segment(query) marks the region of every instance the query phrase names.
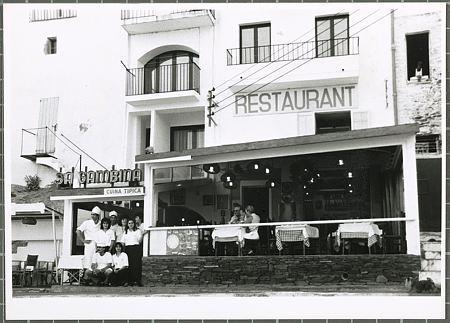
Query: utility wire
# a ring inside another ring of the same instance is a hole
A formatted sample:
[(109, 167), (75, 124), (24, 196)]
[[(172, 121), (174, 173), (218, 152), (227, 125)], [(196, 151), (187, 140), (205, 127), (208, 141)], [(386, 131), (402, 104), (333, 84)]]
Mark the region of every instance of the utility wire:
[(51, 128), (46, 127), (54, 136), (68, 148), (72, 151), (79, 156), (81, 156), (81, 154), (73, 149), (69, 146), (60, 138), (59, 138), (57, 134), (50, 129)]
[[(269, 76), (270, 75), (266, 75), (261, 77), (254, 82), (246, 86), (239, 91), (237, 92), (241, 92), (255, 84), (257, 82)], [(369, 17), (379, 11), (378, 9), (355, 23), (351, 26), (349, 28), (355, 26)], [(297, 61), (293, 60), (289, 62), (288, 62), (281, 66), (278, 70), (280, 70), (287, 66)], [(222, 100), (216, 103), (217, 105), (234, 96), (235, 94), (233, 93)], [(316, 58), (317, 57), (312, 57), (305, 62), (298, 66), (297, 68), (305, 64), (311, 60)], [(334, 34), (335, 38), (348, 30), (344, 30), (339, 33), (335, 35)], [(316, 50), (316, 48), (312, 48), (312, 49), (306, 52), (305, 54), (307, 54), (311, 52)], [(350, 37), (349, 35), (346, 39), (347, 39), (351, 38)], [(323, 54), (323, 51), (322, 53), (319, 54)]]
[(78, 149), (82, 152), (88, 157), (96, 163), (102, 167), (106, 170), (108, 169), (104, 166), (94, 158), (87, 153), (73, 142), (68, 138), (61, 133), (62, 138), (63, 137)]
[[(314, 57), (286, 72), (277, 77), (269, 82), (250, 92), (247, 94), (251, 94), (261, 89), (271, 83), (277, 80), (287, 74), (297, 69), (306, 64), (312, 60), (316, 58), (317, 57)], [(354, 36), (384, 18), (392, 12), (390, 10), (390, 12), (385, 15), (384, 15), (368, 25), (364, 27), (352, 35), (335, 45), (334, 47), (348, 40), (349, 38)], [(253, 85), (260, 80), (263, 79), (269, 75), (266, 75), (247, 86), (240, 90), (238, 93), (243, 91), (245, 89)], [(229, 104), (215, 111), (215, 113), (219, 112), (222, 110), (235, 103), (234, 101)], [(225, 99), (220, 102), (222, 102), (227, 99), (233, 96), (235, 96), (235, 94), (229, 96)], [(288, 64), (283, 65), (280, 69), (286, 66), (293, 62), (289, 62)], [(329, 50), (329, 49), (324, 51), (319, 54), (322, 54)], [(373, 14), (373, 13), (369, 15), (369, 16)], [(356, 23), (352, 26), (356, 25)], [(396, 10), (398, 9), (393, 9)]]
[[(277, 61), (271, 61), (270, 63), (257, 70), (251, 74), (239, 80), (235, 83), (221, 91), (216, 94), (217, 96), (224, 92), (230, 87), (235, 85), (253, 75), (265, 68), (266, 68)], [(247, 72), (258, 65), (252, 65), (242, 72), (237, 73), (237, 74), (218, 85), (216, 89), (220, 87), (236, 77)], [(289, 43), (294, 43), (298, 41), (302, 37), (315, 30), (315, 27), (313, 27)], [(283, 57), (295, 50), (299, 48), (300, 46), (292, 49), (280, 57)], [(269, 55), (263, 58), (262, 62), (271, 57), (272, 53), (269, 53)], [(336, 14), (329, 17), (336, 17), (343, 14), (341, 11)], [(330, 28), (328, 28), (319, 33), (318, 35), (330, 30)], [(326, 23), (326, 19), (317, 26), (318, 27), (325, 23)], [(274, 55), (281, 51), (281, 49), (279, 49), (272, 54)], [(313, 37), (304, 42), (312, 41), (315, 38)], [(361, 9), (357, 9), (352, 13), (350, 15), (354, 14)]]

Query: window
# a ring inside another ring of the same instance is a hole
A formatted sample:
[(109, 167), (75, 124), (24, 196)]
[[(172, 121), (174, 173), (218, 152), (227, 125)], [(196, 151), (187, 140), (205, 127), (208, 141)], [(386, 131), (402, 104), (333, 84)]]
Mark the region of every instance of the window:
[(318, 17), (315, 22), (316, 38), (316, 57), (324, 57), (345, 55), (349, 54), (349, 15), (334, 15), (336, 16), (322, 17)]
[(55, 37), (51, 37), (47, 38), (47, 39), (45, 51), (45, 54), (49, 55), (50, 54), (56, 54), (57, 50), (57, 38)]
[(317, 113), (315, 114), (316, 122), (316, 134), (321, 134), (334, 132), (347, 131), (351, 131), (351, 115), (349, 110), (344, 112)]
[(181, 151), (187, 149), (192, 149), (199, 148), (204, 146), (204, 125), (192, 125), (194, 126), (189, 126), (171, 127), (170, 142), (170, 147), (171, 151)]
[(271, 28), (270, 23), (264, 23), (264, 24), (240, 26), (240, 64), (252, 63), (269, 62), (271, 59), (270, 54), (271, 56)]
[(145, 93), (158, 93), (178, 91), (193, 90), (199, 91), (199, 87), (200, 83), (199, 78), (200, 74), (199, 63), (199, 55), (185, 51), (171, 51), (159, 55), (148, 62), (144, 68), (144, 83)]
[(407, 53), (407, 74), (408, 80), (411, 80), (412, 77), (417, 77), (418, 82), (422, 78), (429, 75), (429, 50), (428, 39), (429, 37), (428, 33), (420, 33), (418, 34), (406, 35)]

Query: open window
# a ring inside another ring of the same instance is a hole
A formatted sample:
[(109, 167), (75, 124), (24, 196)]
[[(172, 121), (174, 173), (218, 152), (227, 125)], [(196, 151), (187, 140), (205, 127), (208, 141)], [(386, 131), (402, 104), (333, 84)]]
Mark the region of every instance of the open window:
[(407, 35), (406, 34), (407, 55), (407, 73), (408, 80), (412, 81), (416, 81), (427, 80), (429, 77), (429, 35), (428, 31), (423, 33), (419, 33)]
[(351, 131), (351, 115), (350, 111), (345, 111), (343, 112), (317, 113), (315, 114), (316, 124), (316, 134), (321, 134), (333, 132), (347, 131)]

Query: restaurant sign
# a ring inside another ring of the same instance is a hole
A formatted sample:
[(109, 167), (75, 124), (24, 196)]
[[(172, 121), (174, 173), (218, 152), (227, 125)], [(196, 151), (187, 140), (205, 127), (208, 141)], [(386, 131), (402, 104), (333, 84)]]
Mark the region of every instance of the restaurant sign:
[(279, 91), (250, 93), (248, 94), (235, 96), (235, 116), (244, 116), (268, 114), (295, 113), (321, 111), (336, 109), (346, 109), (355, 108), (357, 103), (357, 90), (356, 85), (345, 85), (338, 86), (315, 88), (291, 89)]
[[(141, 169), (121, 169), (117, 170), (114, 169), (110, 170), (82, 171), (78, 173), (77, 179), (80, 184), (113, 184), (121, 182), (138, 182), (142, 180), (142, 174)], [(67, 172), (65, 173), (57, 173), (55, 182), (59, 185), (73, 185), (75, 175), (74, 172)]]
[(144, 193), (144, 187), (119, 187), (117, 188), (105, 188), (104, 191), (104, 195), (107, 196), (126, 196), (143, 195)]

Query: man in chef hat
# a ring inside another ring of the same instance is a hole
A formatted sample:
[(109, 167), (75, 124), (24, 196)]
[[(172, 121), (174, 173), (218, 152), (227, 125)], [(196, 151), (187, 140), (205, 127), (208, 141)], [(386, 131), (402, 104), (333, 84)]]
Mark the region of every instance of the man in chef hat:
[(83, 242), (84, 246), (84, 250), (83, 267), (90, 270), (92, 262), (92, 258), (96, 251), (95, 235), (100, 229), (100, 219), (101, 209), (96, 205), (91, 212), (91, 219), (85, 221), (77, 228), (76, 232), (78, 239)]

